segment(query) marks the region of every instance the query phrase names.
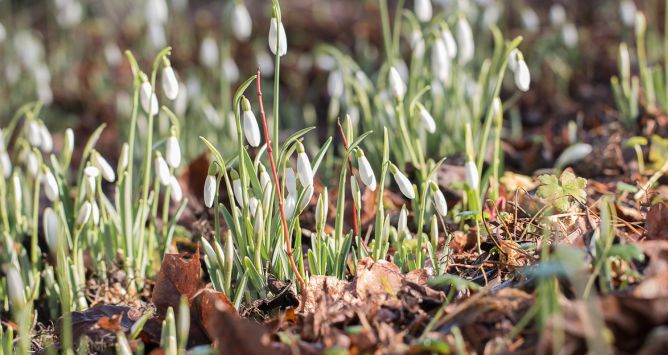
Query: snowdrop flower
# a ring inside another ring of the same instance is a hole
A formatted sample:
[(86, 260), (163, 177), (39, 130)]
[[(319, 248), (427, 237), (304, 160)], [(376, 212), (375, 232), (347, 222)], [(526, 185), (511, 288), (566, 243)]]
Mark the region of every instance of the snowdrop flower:
[(173, 176), (170, 176), (169, 181), (169, 186), (171, 190), (171, 197), (173, 202), (177, 203), (181, 201), (183, 196), (181, 187), (177, 178)]
[(425, 42), (423, 37), (421, 31), (417, 30), (411, 33), (410, 38), (410, 44), (413, 51), (413, 58), (423, 58), (425, 51)]
[(148, 29), (147, 33), (149, 41), (153, 48), (156, 49), (164, 47), (166, 44), (167, 39), (166, 38), (166, 34), (163, 25), (155, 22), (148, 22)]
[(288, 195), (297, 195), (296, 180), (295, 173), (294, 175), (294, 170), (291, 168), (287, 168), (286, 171), (285, 180), (285, 184), (288, 191)]
[(251, 214), (252, 215), (254, 216), (260, 203), (259, 204), (259, 200), (255, 197), (253, 196), (249, 198), (249, 210)]
[(39, 127), (39, 132), (41, 139), (41, 147), (44, 152), (51, 152), (53, 148), (53, 141), (52, 136), (49, 131), (48, 129), (43, 122), (40, 122)]
[(14, 174), (12, 177), (12, 184), (14, 199), (14, 203), (16, 210), (21, 210), (22, 202), (22, 183), (18, 175)]
[(295, 198), (294, 195), (289, 194), (286, 198), (284, 202), (284, 211), (287, 219), (292, 217), (295, 210), (296, 204)]
[(468, 160), (465, 164), (465, 177), (467, 185), (473, 190), (477, 190), (479, 186), (479, 176), (476, 164), (473, 160)]
[(523, 58), (519, 58), (516, 69), (514, 75), (515, 84), (519, 90), (524, 92), (529, 91), (531, 78), (529, 69), (526, 63)]
[(84, 193), (94, 197), (95, 193), (96, 185), (96, 180), (100, 173), (99, 169), (93, 166), (87, 166), (84, 170)]
[(521, 20), (524, 27), (527, 31), (531, 33), (535, 33), (539, 31), (540, 27), (540, 20), (537, 14), (532, 8), (528, 7), (524, 7), (521, 12)]
[(549, 12), (549, 17), (552, 24), (552, 25), (557, 26), (561, 26), (566, 20), (567, 14), (566, 16), (566, 11), (563, 5), (557, 3), (557, 4), (552, 5)]
[(95, 151), (92, 157), (92, 161), (93, 165), (99, 169), (104, 179), (109, 182), (114, 182), (115, 178), (115, 174), (113, 169), (109, 163), (103, 158), (99, 152)]
[(261, 137), (259, 128), (256, 117), (251, 109), (249, 100), (245, 96), (242, 99), (242, 106), (243, 126), (244, 134), (249, 144), (253, 147), (259, 146), (261, 141)]
[(395, 67), (391, 67), (389, 70), (389, 84), (392, 95), (395, 99), (399, 100), (403, 100), (406, 93), (406, 86), (399, 73)]
[(51, 207), (46, 207), (43, 213), (43, 230), (48, 247), (52, 254), (57, 253), (58, 241), (59, 219), (54, 211)]
[(91, 215), (92, 210), (92, 206), (90, 202), (89, 201), (85, 201), (81, 206), (78, 212), (76, 223), (77, 226), (81, 226), (87, 223)]
[(67, 128), (64, 133), (64, 141), (62, 150), (61, 154), (67, 156), (71, 157), (71, 156), (73, 152), (75, 140), (74, 137), (74, 133), (72, 129), (71, 128)]
[(205, 205), (208, 208), (212, 208), (214, 199), (216, 192), (217, 186), (216, 177), (215, 175), (207, 175), (204, 186), (204, 190), (203, 193)]
[(432, 191), (432, 196), (434, 204), (439, 215), (443, 217), (447, 215), (448, 210), (447, 203), (443, 194), (435, 182), (431, 182), (430, 187)]
[(239, 69), (236, 63), (233, 58), (229, 57), (227, 57), (223, 62), (223, 71), (228, 82), (233, 83), (237, 81), (239, 77)]
[(254, 213), (254, 217), (253, 230), (256, 235), (258, 235), (264, 231), (264, 218), (263, 209), (261, 205), (257, 205), (257, 208)]
[(511, 71), (515, 72), (517, 69), (519, 59), (521, 55), (520, 51), (519, 50), (515, 48), (509, 54), (507, 62), (508, 67)]
[(237, 40), (242, 41), (246, 41), (250, 37), (252, 30), (252, 20), (250, 15), (245, 5), (241, 2), (235, 4), (232, 10), (232, 30), (234, 35)]
[(186, 112), (188, 104), (188, 92), (187, 88), (184, 83), (179, 82), (179, 91), (176, 98), (174, 102), (174, 112), (178, 116), (184, 116)]
[(431, 60), (431, 64), (432, 74), (439, 80), (444, 83), (447, 83), (449, 80), (451, 68), (451, 59), (447, 51), (444, 41), (440, 40), (436, 40), (432, 45)]
[(576, 27), (573, 23), (567, 23), (562, 27), (561, 34), (562, 40), (568, 48), (572, 48), (576, 47), (578, 43), (579, 37), (578, 31)]
[(457, 40), (459, 56), (459, 63), (464, 64), (468, 63), (473, 59), (474, 55), (475, 46), (474, 41), (472, 30), (468, 21), (464, 17), (460, 17), (457, 23)]
[(160, 181), (163, 186), (168, 186), (171, 175), (169, 168), (165, 160), (159, 152), (157, 152), (155, 158), (154, 163), (156, 174)]
[(151, 23), (160, 24), (166, 24), (168, 20), (168, 7), (165, 0), (148, 0), (146, 3), (146, 9), (145, 7), (146, 14), (146, 18), (147, 22)]
[(166, 150), (165, 154), (166, 161), (172, 168), (176, 168), (180, 165), (181, 159), (181, 151), (178, 139), (174, 134), (171, 134), (169, 138), (167, 139), (166, 144)]
[(244, 207), (243, 198), (243, 194), (244, 192), (242, 188), (242, 184), (240, 178), (238, 174), (235, 170), (232, 170), (231, 173), (233, 192), (235, 199), (240, 207)]
[(397, 230), (400, 232), (409, 230), (408, 229), (407, 224), (408, 212), (405, 206), (406, 205), (403, 205), (400, 211), (397, 224)]
[(174, 71), (169, 61), (165, 57), (165, 62), (167, 63), (164, 67), (162, 71), (162, 86), (164, 93), (167, 98), (171, 100), (175, 100), (178, 95), (179, 87), (179, 83), (177, 79)]
[(32, 146), (39, 148), (40, 147), (42, 143), (41, 138), (42, 140), (40, 126), (38, 122), (34, 120), (30, 120), (27, 126), (27, 134), (28, 140)]
[[(69, 1), (62, 2), (57, 14), (56, 19), (60, 26), (64, 28), (71, 28), (75, 26), (81, 22), (83, 12), (83, 8), (80, 2), (75, 0), (67, 0)], [(58, 4), (58, 0), (56, 3)]]
[(11, 159), (6, 151), (2, 151), (1, 153), (0, 151), (0, 165), (2, 168), (3, 174), (6, 179), (10, 176), (12, 169)]
[(26, 167), (29, 173), (34, 177), (36, 176), (38, 172), (39, 164), (38, 159), (34, 152), (31, 151), (27, 153), (26, 162)]
[(415, 198), (415, 194), (413, 186), (409, 179), (393, 164), (390, 165), (390, 170), (393, 175), (396, 182), (402, 194), (409, 199)]
[(486, 5), (484, 12), (482, 16), (482, 24), (487, 28), (496, 24), (498, 21), (501, 14), (501, 9), (498, 3), (490, 3)]
[(150, 83), (147, 81), (143, 81), (140, 87), (140, 101), (143, 109), (147, 114), (152, 115), (157, 113), (158, 109), (158, 101)]
[(454, 59), (457, 55), (457, 44), (455, 39), (452, 33), (447, 25), (443, 25), (441, 31), (441, 40), (445, 46), (445, 50), (450, 59)]
[(98, 206), (97, 202), (93, 201), (92, 204), (92, 212), (91, 212), (93, 223), (94, 225), (98, 225), (100, 220), (100, 210)]
[(436, 132), (436, 124), (434, 119), (432, 116), (421, 103), (418, 103), (417, 108), (421, 123), (423, 124), (427, 132), (432, 133)]
[(622, 0), (620, 3), (620, 14), (622, 21), (626, 26), (630, 27), (634, 26), (637, 9), (634, 1), (630, 0)]
[(25, 290), (24, 283), (19, 271), (12, 265), (7, 271), (7, 290), (8, 296), (10, 303), (13, 307), (22, 307), (26, 304)]
[(46, 169), (42, 181), (44, 185), (44, 191), (47, 198), (52, 202), (57, 201), (59, 197), (59, 190), (57, 181), (55, 177), (51, 171), (47, 167)]
[(299, 206), (299, 211), (301, 211), (305, 209), (308, 205), (313, 196), (314, 192), (314, 189), (312, 185), (310, 185), (305, 188), (303, 196)]
[(219, 59), (219, 51), (218, 46), (215, 40), (210, 36), (205, 37), (200, 45), (199, 58), (200, 62), (205, 66), (209, 68), (215, 68), (218, 63)]
[(433, 12), (431, 0), (415, 0), (414, 7), (414, 11), (416, 16), (419, 21), (423, 22), (427, 22), (431, 20)]
[(303, 145), (299, 141), (297, 144), (297, 153), (298, 151), (297, 160), (297, 171), (300, 183), (305, 187), (312, 186), (313, 184), (313, 173), (309, 158), (307, 154), (305, 153)]
[(217, 265), (218, 260), (215, 252), (213, 248), (209, 242), (203, 237), (201, 239), (202, 248), (204, 251), (209, 260), (212, 264)]
[(282, 23), (283, 22), (279, 22), (274, 13), (272, 15), (269, 33), (268, 37), (269, 45), (271, 52), (275, 55), (284, 56), (287, 52), (287, 41), (284, 27)]
[(260, 174), (259, 179), (261, 188), (263, 192), (270, 192), (272, 185), (271, 179), (269, 175), (264, 166), (260, 164)]
[(274, 62), (269, 54), (265, 51), (259, 51), (256, 55), (256, 61), (257, 65), (265, 75), (271, 76), (274, 71)]
[(344, 79), (342, 71), (337, 69), (330, 72), (327, 82), (327, 89), (330, 97), (339, 97), (343, 95), (344, 91)]
[(371, 166), (362, 149), (356, 149), (356, 153), (358, 161), (358, 170), (360, 178), (362, 181), (371, 191), (375, 191), (377, 183), (375, 175)]
[(105, 45), (103, 51), (105, 59), (110, 66), (114, 67), (120, 64), (123, 60), (123, 56), (120, 50), (116, 44), (112, 42), (110, 42)]
[(118, 163), (117, 171), (121, 174), (125, 171), (128, 165), (129, 161), (129, 146), (127, 142), (126, 142), (122, 145)]

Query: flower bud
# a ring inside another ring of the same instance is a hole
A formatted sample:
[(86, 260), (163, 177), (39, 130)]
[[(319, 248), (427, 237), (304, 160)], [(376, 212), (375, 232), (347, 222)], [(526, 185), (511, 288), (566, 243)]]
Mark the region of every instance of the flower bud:
[(58, 217), (54, 211), (51, 207), (46, 207), (43, 213), (43, 230), (47, 244), (51, 253), (55, 255), (57, 252), (58, 244), (59, 222)]
[(473, 35), (469, 22), (463, 17), (460, 17), (457, 23), (457, 40), (459, 56), (459, 63), (463, 64), (467, 64), (473, 59), (475, 47)]
[(202, 236), (200, 240), (202, 245), (202, 249), (204, 250), (205, 254), (209, 259), (212, 264), (217, 264), (217, 257), (215, 252), (213, 248), (209, 242)]
[(431, 66), (432, 74), (439, 80), (444, 83), (448, 82), (450, 78), (451, 66), (451, 59), (446, 48), (446, 46), (443, 40), (438, 39), (432, 44), (431, 61)]
[(52, 151), (53, 147), (53, 141), (52, 136), (48, 129), (44, 123), (40, 121), (39, 126), (39, 130), (41, 142), (41, 147), (43, 151), (48, 153)]
[(94, 225), (99, 225), (100, 217), (100, 210), (98, 205), (97, 202), (93, 201), (92, 204), (92, 208), (91, 213)]
[(181, 187), (177, 178), (173, 176), (170, 176), (169, 181), (169, 186), (171, 190), (171, 197), (173, 202), (178, 203), (181, 201), (183, 196)]
[(430, 187), (432, 191), (432, 195), (435, 207), (439, 215), (443, 217), (447, 215), (448, 210), (447, 203), (443, 194), (435, 182), (431, 182)]
[(264, 165), (260, 164), (259, 166), (260, 174), (259, 179), (261, 187), (263, 193), (271, 193), (272, 185), (271, 179)]
[(204, 186), (203, 196), (205, 205), (208, 208), (212, 208), (216, 192), (217, 186), (216, 176), (212, 175), (207, 175)]
[(180, 165), (181, 159), (181, 151), (178, 139), (173, 133), (166, 141), (166, 156), (165, 154), (166, 161), (172, 168), (176, 168)]
[(156, 114), (158, 110), (158, 101), (150, 83), (148, 81), (144, 81), (140, 86), (140, 101), (143, 109), (147, 114), (152, 115)]
[(260, 145), (261, 139), (259, 127), (255, 116), (250, 107), (250, 103), (247, 98), (243, 97), (242, 100), (242, 108), (243, 124), (244, 134), (248, 142), (252, 147), (256, 147)]
[(247, 9), (243, 3), (236, 3), (233, 8), (232, 13), (232, 30), (234, 35), (237, 40), (242, 41), (246, 41), (250, 37), (252, 30), (252, 20), (250, 15)]
[(358, 161), (358, 170), (360, 178), (362, 181), (371, 191), (375, 191), (377, 184), (375, 175), (368, 160), (361, 149), (356, 149), (356, 153)]
[(92, 157), (92, 161), (93, 165), (99, 169), (104, 179), (109, 182), (113, 182), (116, 176), (114, 171), (110, 164), (103, 158), (99, 152), (94, 151)]
[(179, 87), (179, 83), (177, 79), (174, 71), (169, 61), (165, 58), (167, 65), (163, 68), (162, 73), (162, 85), (163, 91), (166, 97), (171, 100), (175, 100), (178, 95)]
[(389, 70), (389, 85), (391, 93), (394, 98), (398, 100), (403, 100), (406, 93), (406, 87), (399, 73), (395, 67), (391, 67)]
[(232, 169), (231, 173), (233, 192), (235, 198), (239, 206), (242, 207), (244, 206), (243, 197), (243, 193), (242, 184), (239, 176), (237, 172), (233, 170)]
[(162, 185), (167, 186), (169, 182), (171, 175), (169, 168), (166, 162), (162, 156), (159, 152), (157, 152), (155, 158), (154, 162), (156, 173)]
[(303, 145), (299, 142), (297, 144), (297, 153), (298, 151), (297, 160), (297, 171), (300, 182), (304, 187), (313, 186), (313, 173), (309, 158), (307, 154), (305, 153)]
[(7, 293), (9, 301), (11, 306), (19, 308), (24, 306), (26, 302), (25, 289), (24, 283), (21, 275), (19, 271), (12, 265), (11, 265), (7, 271)]
[(409, 179), (400, 171), (398, 169), (394, 164), (390, 164), (390, 169), (399, 188), (403, 195), (409, 199), (415, 198), (415, 194), (413, 186)]
[(92, 206), (90, 202), (89, 201), (85, 201), (81, 206), (79, 210), (77, 215), (76, 224), (77, 226), (81, 226), (87, 223), (91, 215), (92, 210)]
[(519, 90), (525, 92), (529, 90), (530, 86), (531, 77), (529, 69), (526, 63), (523, 59), (520, 59), (517, 64), (517, 68), (514, 75), (515, 84)]
[(423, 22), (427, 22), (431, 20), (433, 12), (431, 0), (415, 0), (414, 7), (414, 11), (416, 16), (419, 21)]
[(53, 173), (47, 167), (42, 179), (44, 186), (44, 191), (47, 198), (52, 202), (58, 201), (59, 195), (59, 189), (57, 181)]
[(430, 133), (434, 133), (436, 130), (436, 124), (434, 119), (430, 113), (426, 109), (422, 104), (418, 103), (417, 108), (421, 123), (422, 123), (425, 128), (426, 131)]
[(473, 160), (470, 160), (465, 163), (465, 176), (467, 185), (473, 190), (477, 190), (479, 186), (479, 177), (478, 170), (476, 164)]
[(284, 27), (281, 21), (280, 24), (276, 17), (272, 16), (270, 24), (270, 28), (268, 37), (269, 45), (271, 52), (275, 55), (282, 56), (287, 53), (287, 41)]

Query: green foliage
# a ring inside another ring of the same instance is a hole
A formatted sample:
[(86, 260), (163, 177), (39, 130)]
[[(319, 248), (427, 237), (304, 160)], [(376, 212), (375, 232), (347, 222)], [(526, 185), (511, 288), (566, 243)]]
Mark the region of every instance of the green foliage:
[(578, 201), (582, 203), (586, 202), (587, 195), (585, 190), (587, 182), (584, 178), (578, 177), (569, 170), (563, 172), (559, 178), (554, 175), (544, 175), (537, 177), (543, 186), (538, 187), (537, 195), (542, 198), (547, 199), (552, 205), (556, 209), (561, 212), (565, 212), (571, 209), (570, 197), (574, 198)]

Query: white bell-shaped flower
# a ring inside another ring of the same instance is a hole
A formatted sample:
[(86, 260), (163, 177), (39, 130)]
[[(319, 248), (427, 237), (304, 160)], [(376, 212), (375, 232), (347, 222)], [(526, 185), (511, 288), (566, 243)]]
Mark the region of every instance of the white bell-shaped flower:
[(109, 182), (113, 182), (116, 176), (114, 171), (110, 164), (98, 152), (94, 152), (92, 157), (92, 161), (93, 165), (99, 169), (104, 179)]
[(408, 178), (394, 165), (390, 165), (390, 169), (399, 188), (403, 195), (409, 199), (415, 198), (415, 192), (412, 184)]
[(359, 175), (361, 180), (371, 191), (375, 191), (377, 184), (375, 175), (371, 166), (368, 160), (361, 149), (357, 149), (358, 169)]
[(447, 51), (444, 41), (440, 40), (436, 40), (432, 45), (431, 58), (431, 66), (432, 74), (439, 80), (444, 83), (446, 83), (449, 81), (451, 69), (451, 59)]
[(287, 168), (286, 171), (285, 180), (285, 184), (289, 195), (297, 195), (296, 181), (296, 177), (293, 169), (291, 168)]
[(389, 87), (392, 95), (395, 99), (399, 100), (403, 100), (406, 93), (406, 86), (399, 73), (395, 67), (391, 67), (389, 70)]
[(417, 106), (418, 112), (419, 118), (420, 116), (420, 121), (425, 128), (426, 131), (430, 133), (434, 133), (436, 130), (436, 124), (434, 119), (432, 115), (426, 109), (422, 104), (418, 104)]
[(94, 225), (99, 225), (100, 217), (100, 210), (98, 205), (97, 202), (93, 201), (91, 207), (92, 205), (91, 214), (92, 220)]
[(299, 180), (303, 187), (313, 186), (313, 173), (311, 165), (308, 156), (305, 152), (302, 144), (298, 142), (297, 147), (297, 171)]
[(432, 192), (432, 196), (434, 203), (435, 208), (440, 216), (444, 217), (447, 215), (448, 209), (447, 203), (443, 194), (436, 184), (432, 182), (431, 185)]
[(464, 64), (469, 63), (473, 59), (474, 55), (475, 47), (473, 35), (472, 30), (468, 21), (464, 17), (460, 17), (457, 23), (457, 39), (459, 58), (459, 63)]
[(92, 211), (92, 206), (90, 202), (89, 201), (85, 201), (81, 206), (79, 209), (77, 216), (76, 223), (79, 227), (87, 223), (91, 215)]
[(478, 170), (476, 164), (473, 160), (470, 160), (465, 163), (465, 177), (467, 185), (473, 190), (477, 190), (479, 186), (479, 177)]
[(47, 198), (52, 202), (58, 201), (59, 195), (59, 189), (57, 181), (53, 173), (47, 168), (42, 178), (42, 180), (44, 187), (44, 191)]
[(178, 180), (175, 176), (170, 176), (169, 182), (169, 186), (171, 191), (171, 197), (173, 202), (177, 203), (181, 201), (183, 196), (182, 190)]
[(275, 55), (284, 56), (287, 52), (287, 40), (284, 27), (282, 22), (278, 22), (277, 18), (272, 16), (270, 24), (270, 28), (268, 38), (269, 45), (271, 52)]
[(232, 13), (232, 30), (234, 35), (237, 40), (242, 41), (246, 41), (250, 37), (252, 30), (252, 20), (250, 15), (246, 7), (243, 3), (236, 3), (233, 8)]
[(243, 126), (244, 134), (248, 142), (252, 147), (256, 147), (260, 145), (261, 141), (261, 136), (259, 127), (257, 121), (256, 117), (251, 109), (249, 100), (244, 97), (242, 100), (242, 106)]
[(157, 153), (155, 158), (154, 163), (156, 174), (160, 182), (164, 186), (168, 186), (171, 175), (167, 163), (161, 154)]
[(47, 244), (49, 249), (52, 254), (56, 254), (58, 245), (59, 219), (55, 212), (51, 207), (46, 207), (43, 213), (43, 230)]
[(166, 149), (165, 154), (166, 161), (172, 168), (176, 168), (180, 165), (181, 159), (181, 151), (178, 139), (175, 135), (170, 135), (166, 142)]
[(415, 14), (418, 20), (422, 22), (427, 22), (431, 20), (433, 13), (432, 5), (430, 0), (415, 0), (414, 4), (414, 8)]
[(231, 173), (233, 191), (234, 197), (240, 207), (244, 207), (243, 194), (244, 193), (241, 180), (237, 172), (233, 170)]
[(179, 90), (179, 83), (176, 77), (176, 75), (171, 65), (168, 65), (163, 68), (162, 73), (162, 87), (165, 95), (168, 99), (173, 100), (177, 98)]
[(212, 208), (217, 188), (217, 183), (215, 175), (207, 175), (204, 186), (203, 196), (205, 205), (208, 208)]
[(140, 86), (140, 102), (144, 111), (150, 115), (155, 115), (158, 111), (158, 101), (150, 83), (148, 81), (144, 81)]
[(525, 61), (522, 59), (517, 62), (517, 67), (514, 76), (515, 83), (518, 89), (524, 92), (528, 91), (530, 87), (531, 77), (529, 69)]

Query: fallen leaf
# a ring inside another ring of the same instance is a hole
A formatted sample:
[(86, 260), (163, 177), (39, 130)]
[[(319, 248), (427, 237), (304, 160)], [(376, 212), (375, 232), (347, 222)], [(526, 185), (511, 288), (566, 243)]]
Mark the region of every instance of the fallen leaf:
[(186, 260), (187, 253), (175, 254), (165, 254), (156, 283), (151, 300), (156, 306), (159, 318), (163, 320), (169, 306), (177, 312), (181, 296), (185, 296), (189, 301), (204, 285), (200, 275), (200, 259), (199, 248), (197, 248), (194, 254), (190, 256), (190, 260)]
[(647, 215), (645, 225), (646, 231), (646, 239), (651, 240), (668, 240), (668, 206), (664, 203), (657, 203), (651, 207)]
[(229, 308), (224, 302), (216, 301), (213, 305), (213, 309), (207, 322), (207, 330), (213, 340), (213, 344), (218, 350), (220, 354), (239, 355), (271, 355), (279, 353), (271, 347), (271, 341), (268, 330), (261, 324), (248, 320), (240, 318), (235, 313), (231, 312)]

